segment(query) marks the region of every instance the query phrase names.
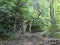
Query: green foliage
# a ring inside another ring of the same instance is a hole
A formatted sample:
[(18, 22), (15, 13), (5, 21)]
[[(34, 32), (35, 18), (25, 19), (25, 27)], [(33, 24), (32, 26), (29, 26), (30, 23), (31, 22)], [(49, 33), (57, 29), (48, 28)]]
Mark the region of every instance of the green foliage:
[(59, 31), (53, 34), (55, 35), (52, 35), (56, 38), (60, 38), (60, 31)]
[[(9, 31), (13, 29), (13, 27), (12, 27), (14, 23), (14, 16), (13, 7), (14, 6), (10, 5), (9, 1), (5, 0), (6, 1), (2, 1), (0, 4), (0, 28), (2, 28), (2, 30)], [(2, 5), (1, 6), (1, 4), (2, 4)]]
[[(56, 25), (57, 25), (57, 27), (53, 27), (53, 26), (51, 26), (51, 20), (50, 20), (50, 12), (49, 12), (50, 11), (49, 5), (50, 6), (50, 2), (51, 0), (49, 0), (47, 1), (47, 0), (34, 0), (34, 1), (33, 0), (20, 0), (20, 7), (19, 7), (19, 11), (17, 15), (18, 16), (18, 19), (17, 19), (17, 31), (20, 27), (19, 27), (23, 20), (27, 20), (27, 19), (30, 20), (30, 19), (35, 19), (38, 15), (37, 13), (39, 13), (37, 10), (38, 10), (38, 7), (36, 3), (38, 2), (39, 5), (39, 11), (41, 11), (41, 14), (40, 14), (41, 16), (32, 23), (32, 30), (34, 32), (34, 31), (43, 31), (47, 33), (49, 32), (49, 34), (51, 34), (52, 35), (52, 33), (55, 33), (53, 34), (53, 37), (54, 35), (58, 35), (56, 37), (60, 37), (59, 35), (60, 35), (60, 3), (59, 3), (60, 1), (59, 0), (54, 0), (54, 16), (56, 21)], [(17, 0), (0, 0), (0, 32), (3, 32), (3, 34), (9, 35), (10, 36), (13, 35), (13, 29), (14, 29), (15, 7), (16, 7)], [(34, 2), (34, 1), (36, 1)], [(58, 32), (59, 31), (59, 32)]]
[[(17, 0), (12, 0), (14, 1), (10, 0), (1, 0), (0, 3), (0, 34), (2, 34), (2, 36), (0, 36), (0, 37), (4, 38), (2, 37), (8, 37), (13, 35), (14, 34), (13, 29), (14, 31), (14, 26), (15, 14), (15, 9)], [(26, 11), (27, 12), (26, 8), (27, 9), (25, 5), (28, 1), (26, 0), (27, 1), (21, 0), (20, 4), (21, 2), (20, 6), (21, 5), (19, 10), (21, 10), (19, 13), (17, 21), (17, 30), (21, 28), (19, 26), (21, 25), (19, 25), (22, 20), (23, 22), (23, 18), (24, 20), (26, 16), (25, 15)], [(20, 15), (20, 13), (21, 13), (21, 14)], [(24, 18), (24, 16), (25, 16), (25, 17)]]

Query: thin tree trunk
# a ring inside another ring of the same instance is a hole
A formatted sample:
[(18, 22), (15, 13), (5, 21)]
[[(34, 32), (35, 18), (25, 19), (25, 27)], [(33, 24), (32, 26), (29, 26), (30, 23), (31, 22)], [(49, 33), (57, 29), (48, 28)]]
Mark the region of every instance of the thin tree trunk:
[(51, 1), (50, 4), (50, 13), (51, 25), (49, 29), (49, 34), (47, 34), (48, 37), (53, 36), (53, 35), (56, 31), (55, 27), (56, 29), (56, 23), (54, 15), (54, 8), (53, 3), (54, 5), (53, 1), (55, 0), (49, 0)]
[(50, 16), (52, 25), (55, 26), (56, 24), (56, 22), (54, 16), (54, 12), (53, 1), (55, 0), (51, 0), (50, 5)]
[(32, 31), (31, 27), (32, 29), (32, 24), (33, 20), (31, 20), (29, 24), (29, 29), (30, 33)]
[(16, 22), (17, 24), (18, 13), (20, 5), (20, 0), (17, 0), (17, 3), (15, 9), (15, 17), (14, 28), (14, 33), (16, 31), (17, 27), (15, 26), (17, 26)]

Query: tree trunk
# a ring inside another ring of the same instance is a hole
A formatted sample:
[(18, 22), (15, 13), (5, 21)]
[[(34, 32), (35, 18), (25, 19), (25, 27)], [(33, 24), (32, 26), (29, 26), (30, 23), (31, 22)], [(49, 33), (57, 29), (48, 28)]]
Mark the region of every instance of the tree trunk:
[(20, 5), (20, 0), (17, 0), (17, 3), (15, 9), (15, 17), (14, 28), (14, 32), (15, 32), (17, 28), (16, 29), (17, 24), (16, 26), (18, 15), (18, 13)]
[(50, 13), (51, 25), (49, 29), (49, 34), (47, 34), (49, 37), (54, 35), (54, 34), (56, 31), (56, 21), (54, 15), (54, 10), (53, 1), (55, 0), (49, 0), (51, 1), (50, 4)]
[(50, 15), (52, 27), (53, 26), (57, 25), (56, 24), (56, 22), (54, 16), (54, 9), (53, 4), (53, 0), (51, 0), (50, 5)]

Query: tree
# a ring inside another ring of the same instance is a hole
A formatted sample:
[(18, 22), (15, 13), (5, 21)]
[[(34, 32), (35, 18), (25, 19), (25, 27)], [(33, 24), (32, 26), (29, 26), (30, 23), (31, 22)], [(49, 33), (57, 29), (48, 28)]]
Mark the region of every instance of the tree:
[(50, 5), (50, 14), (51, 22), (52, 26), (56, 26), (56, 23), (54, 15), (54, 11), (53, 0), (51, 0)]
[(17, 26), (16, 28), (17, 25), (16, 23), (17, 23), (18, 14), (20, 7), (20, 0), (17, 0), (16, 6), (15, 9), (15, 17), (14, 28), (14, 33), (17, 29), (16, 30)]
[(50, 1), (50, 13), (51, 25), (49, 29), (50, 33), (51, 36), (55, 35), (53, 34), (57, 32), (57, 29), (55, 17), (54, 13), (55, 15), (54, 10), (54, 3), (53, 2), (55, 1), (51, 0)]

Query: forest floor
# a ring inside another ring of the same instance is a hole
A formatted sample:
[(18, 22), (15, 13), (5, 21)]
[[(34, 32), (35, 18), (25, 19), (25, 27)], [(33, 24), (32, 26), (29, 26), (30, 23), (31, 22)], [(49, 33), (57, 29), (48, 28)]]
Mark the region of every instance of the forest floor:
[(0, 43), (0, 45), (60, 45), (60, 39), (57, 39), (45, 37), (41, 36), (45, 33), (41, 32), (37, 32), (35, 33), (25, 33), (24, 35), (20, 36), (21, 37), (17, 39), (13, 39), (7, 42)]

